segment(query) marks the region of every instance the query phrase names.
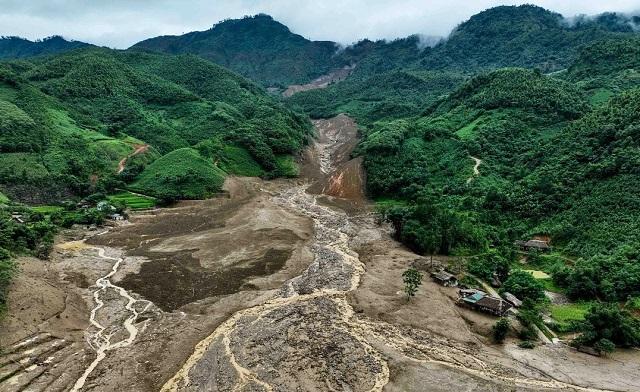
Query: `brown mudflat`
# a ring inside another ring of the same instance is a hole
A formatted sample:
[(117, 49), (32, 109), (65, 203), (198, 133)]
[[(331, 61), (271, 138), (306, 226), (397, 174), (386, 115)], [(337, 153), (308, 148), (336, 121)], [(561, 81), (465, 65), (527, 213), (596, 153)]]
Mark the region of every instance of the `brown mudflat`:
[[(22, 270), (9, 293), (9, 314), (0, 326), (0, 391), (62, 391), (66, 390), (125, 391), (322, 391), (339, 390), (362, 391), (640, 391), (640, 359), (636, 351), (619, 351), (609, 358), (593, 358), (560, 344), (520, 350), (512, 339), (503, 346), (493, 345), (487, 337), (495, 318), (454, 306), (455, 290), (425, 280), (414, 301), (407, 303), (402, 290), (401, 272), (420, 258), (392, 239), (386, 226), (378, 225), (363, 194), (362, 160), (350, 156), (357, 141), (357, 125), (347, 115), (316, 121), (317, 139), (301, 158), (302, 179), (269, 181), (252, 178), (227, 178), (224, 195), (208, 200), (182, 202), (172, 207), (133, 215), (129, 222), (108, 231), (76, 229), (60, 235), (50, 261), (21, 258)], [(103, 358), (96, 356), (106, 337), (112, 343)]]

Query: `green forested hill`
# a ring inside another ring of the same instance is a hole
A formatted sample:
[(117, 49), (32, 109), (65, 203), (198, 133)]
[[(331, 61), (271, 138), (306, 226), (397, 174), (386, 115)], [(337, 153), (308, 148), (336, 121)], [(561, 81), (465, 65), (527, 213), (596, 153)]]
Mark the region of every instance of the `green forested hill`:
[(504, 6), (492, 8), (473, 16), (467, 21), (458, 26), (445, 42), (431, 49), (426, 50), (420, 63), (422, 67), (434, 68), (456, 68), (471, 70), (488, 69), (509, 66), (534, 67), (540, 68), (545, 73), (565, 68), (571, 64), (581, 47), (607, 37), (623, 36), (634, 33), (630, 18), (620, 14), (604, 14), (592, 19), (584, 19), (574, 23), (564, 19), (561, 15), (532, 5)]
[[(557, 252), (579, 259), (574, 265), (560, 259), (545, 267), (572, 297), (621, 301), (640, 294), (640, 273), (638, 268), (640, 200), (635, 190), (640, 184), (640, 127), (640, 90), (631, 86), (604, 103), (589, 102), (589, 92), (582, 83), (544, 75), (538, 71), (522, 69), (502, 69), (475, 77), (416, 118), (377, 122), (363, 130), (364, 138), (358, 151), (365, 159), (368, 190), (371, 196), (386, 199), (384, 213), (396, 228), (399, 238), (414, 249), (425, 253), (476, 252), (492, 248), (508, 258), (514, 241), (536, 235), (550, 236)], [(625, 54), (614, 56), (623, 63), (616, 66), (612, 56), (606, 69), (636, 70)], [(478, 176), (473, 175), (471, 157), (481, 159)], [(624, 52), (627, 44), (611, 46)], [(586, 52), (599, 50), (597, 45)], [(608, 77), (617, 78), (615, 71)]]
[(588, 93), (591, 101), (595, 104), (604, 104), (613, 96), (634, 87), (640, 87), (640, 37), (631, 37), (624, 39), (609, 39), (600, 41), (586, 47), (582, 50), (576, 60), (562, 76), (568, 80), (575, 82)]
[(275, 85), (285, 86), (289, 84), (306, 82), (330, 70), (332, 66), (331, 58), (337, 50), (335, 42), (311, 41), (293, 33), (285, 26), (275, 21), (268, 15), (257, 15), (237, 20), (228, 20), (217, 24), (207, 31), (189, 33), (181, 36), (163, 36), (149, 39), (133, 45), (133, 49), (143, 49), (174, 54), (195, 54), (235, 71), (251, 79), (268, 86)]
[[(0, 107), (4, 115), (0, 124), (3, 128), (0, 134), (0, 187), (11, 199), (38, 202), (50, 202), (124, 185), (123, 181), (131, 181), (154, 157), (209, 140), (216, 140), (216, 146), (235, 145), (240, 153), (245, 149), (265, 172), (278, 172), (281, 160), (276, 156), (297, 152), (306, 142), (310, 126), (304, 117), (286, 109), (257, 86), (235, 74), (198, 57), (122, 52), (104, 49), (84, 49), (53, 57), (1, 64)], [(122, 175), (115, 174), (119, 162), (138, 146), (148, 144), (152, 147), (144, 154), (135, 157)]]
[[(637, 36), (631, 18), (618, 14), (605, 14), (593, 19), (584, 18), (570, 23), (560, 15), (536, 6), (526, 5), (496, 7), (477, 14), (456, 28), (449, 37), (436, 45), (420, 50), (417, 36), (390, 42), (363, 41), (345, 50), (340, 56), (341, 62), (357, 64), (351, 77), (326, 89), (306, 91), (292, 96), (289, 101), (314, 116), (322, 117), (340, 112), (350, 113), (362, 124), (385, 118), (399, 118), (421, 114), (438, 97), (452, 91), (468, 78), (477, 74), (503, 67), (523, 67), (539, 69), (543, 72), (558, 71), (567, 68), (576, 61), (586, 64), (606, 63), (608, 56), (599, 56), (598, 49), (591, 53), (583, 52), (593, 44), (607, 39), (620, 45), (629, 45), (627, 57), (634, 58), (632, 47)], [(593, 80), (590, 87), (595, 100), (608, 98), (610, 88), (603, 88)], [(619, 85), (631, 80), (635, 83), (635, 74), (623, 73), (614, 84)], [(576, 64), (574, 72), (580, 72)], [(601, 48), (610, 46), (602, 43)], [(596, 56), (597, 60), (587, 57)]]
[(77, 41), (68, 41), (59, 36), (53, 36), (37, 41), (30, 41), (26, 39), (18, 37), (0, 37), (0, 59), (5, 59), (24, 58), (42, 55), (48, 55), (60, 53), (83, 47), (92, 46), (89, 44)]

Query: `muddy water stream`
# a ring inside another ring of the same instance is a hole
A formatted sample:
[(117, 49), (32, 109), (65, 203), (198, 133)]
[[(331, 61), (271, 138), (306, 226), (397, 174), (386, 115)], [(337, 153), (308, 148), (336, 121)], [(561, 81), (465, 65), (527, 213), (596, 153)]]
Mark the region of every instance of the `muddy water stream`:
[[(140, 314), (148, 310), (152, 303), (145, 300), (137, 300), (130, 295), (124, 288), (114, 285), (110, 279), (117, 273), (120, 266), (124, 259), (123, 257), (114, 258), (105, 255), (105, 248), (92, 247), (98, 251), (98, 256), (103, 259), (113, 261), (113, 265), (108, 274), (98, 279), (95, 284), (98, 288), (93, 294), (94, 301), (96, 305), (91, 311), (89, 321), (97, 330), (92, 336), (89, 341), (90, 345), (96, 352), (96, 357), (85, 370), (81, 376), (75, 383), (71, 391), (74, 392), (79, 391), (84, 385), (88, 377), (106, 356), (109, 351), (124, 347), (131, 345), (138, 335), (139, 331), (135, 324)], [(105, 304), (101, 299), (101, 294), (108, 290), (113, 290), (122, 298), (126, 300), (123, 311), (130, 314), (120, 325), (110, 326), (109, 331), (97, 319), (98, 313)], [(116, 342), (112, 342), (113, 335), (117, 333), (120, 328), (124, 328), (128, 335), (125, 339)], [(139, 312), (135, 306), (139, 303), (145, 303)]]

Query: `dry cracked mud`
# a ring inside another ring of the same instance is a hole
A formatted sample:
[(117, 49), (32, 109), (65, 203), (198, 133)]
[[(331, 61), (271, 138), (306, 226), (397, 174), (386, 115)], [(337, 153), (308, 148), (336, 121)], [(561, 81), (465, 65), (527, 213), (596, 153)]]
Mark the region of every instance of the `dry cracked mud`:
[(0, 327), (0, 390), (5, 391), (160, 391), (452, 391), (640, 391), (640, 357), (637, 351), (621, 351), (608, 358), (593, 358), (562, 345), (549, 345), (530, 350), (519, 349), (513, 342), (494, 347), (485, 337), (495, 319), (454, 306), (455, 290), (425, 281), (414, 301), (407, 303), (402, 294), (401, 272), (420, 258), (392, 240), (387, 227), (378, 224), (363, 196), (362, 162), (349, 156), (358, 138), (356, 124), (345, 116), (315, 122), (319, 137), (302, 158), (303, 179), (270, 181), (248, 178), (228, 178), (225, 195), (206, 201), (182, 202), (173, 207), (135, 215), (125, 224), (103, 231), (74, 230), (61, 235), (50, 261), (21, 258), (22, 271), (9, 295), (9, 314)]

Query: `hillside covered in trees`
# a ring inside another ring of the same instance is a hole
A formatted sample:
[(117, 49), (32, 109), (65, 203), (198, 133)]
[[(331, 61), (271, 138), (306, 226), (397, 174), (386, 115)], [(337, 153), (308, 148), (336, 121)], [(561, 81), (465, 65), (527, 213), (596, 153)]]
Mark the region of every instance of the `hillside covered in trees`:
[[(279, 155), (296, 153), (303, 147), (309, 134), (310, 123), (304, 117), (285, 108), (255, 85), (239, 76), (198, 57), (119, 52), (105, 49), (83, 49), (59, 56), (2, 63), (2, 83), (0, 107), (3, 112), (0, 138), (1, 160), (0, 186), (4, 194), (15, 200), (49, 202), (73, 195), (80, 196), (124, 186), (123, 182), (134, 179), (144, 166), (159, 156), (209, 140), (216, 140), (221, 153), (233, 151), (222, 147), (229, 145), (248, 152), (252, 159), (266, 172), (276, 172), (279, 167)], [(149, 145), (147, 152), (136, 156), (126, 167), (122, 175), (117, 175), (118, 162), (140, 145)]]
[(287, 27), (263, 14), (236, 20), (227, 20), (217, 24), (207, 31), (193, 32), (180, 36), (164, 36), (152, 38), (138, 43), (131, 49), (141, 49), (176, 54), (195, 54), (228, 68), (265, 85), (279, 85), (283, 87), (290, 84), (306, 82), (331, 70), (332, 66), (331, 58), (338, 48), (334, 42), (311, 41), (291, 32)]

